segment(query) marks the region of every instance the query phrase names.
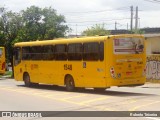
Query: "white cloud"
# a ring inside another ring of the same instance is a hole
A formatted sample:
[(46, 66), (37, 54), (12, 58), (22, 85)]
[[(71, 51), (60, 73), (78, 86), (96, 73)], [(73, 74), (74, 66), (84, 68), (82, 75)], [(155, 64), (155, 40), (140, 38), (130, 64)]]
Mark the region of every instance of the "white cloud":
[[(24, 10), (32, 5), (38, 6), (41, 7), (50, 7), (50, 6), (55, 9), (56, 9), (59, 14), (65, 15), (67, 22), (73, 30), (73, 33), (75, 33), (77, 28), (78, 33), (82, 31), (88, 27), (92, 26), (93, 24), (106, 23), (106, 28), (110, 29), (114, 29), (114, 25), (115, 21), (119, 23), (117, 26), (118, 29), (127, 28), (127, 23), (130, 24), (130, 20), (126, 19), (122, 20), (124, 18), (130, 18), (130, 6), (133, 5), (135, 10), (135, 6), (139, 6), (139, 10), (141, 10), (139, 13), (140, 22), (140, 26), (143, 27), (160, 27), (159, 23), (160, 17), (159, 18), (160, 10), (160, 4), (151, 3), (144, 0), (0, 0), (1, 4), (1, 6), (5, 5), (5, 7), (9, 9), (17, 12), (21, 10)], [(87, 13), (90, 11), (101, 11), (103, 10), (112, 10), (110, 11), (99, 12), (91, 13)], [(115, 10), (118, 8), (123, 8), (123, 10)], [(79, 13), (81, 12), (88, 12), (86, 13)], [(73, 13), (73, 12), (77, 12), (78, 13)], [(115, 20), (118, 19), (120, 20)]]

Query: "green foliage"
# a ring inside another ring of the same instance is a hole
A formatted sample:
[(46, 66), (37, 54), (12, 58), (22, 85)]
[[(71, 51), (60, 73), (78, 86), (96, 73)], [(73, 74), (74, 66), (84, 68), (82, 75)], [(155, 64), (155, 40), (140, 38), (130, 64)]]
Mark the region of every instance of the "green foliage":
[(139, 29), (135, 30), (137, 29), (133, 29), (132, 32), (134, 34), (145, 34), (145, 31), (143, 31)]
[(13, 44), (17, 42), (38, 40), (55, 39), (53, 38), (63, 37), (65, 36), (69, 29), (68, 26), (64, 25), (65, 21), (65, 17), (62, 15), (58, 15), (54, 9), (50, 7), (48, 8), (42, 8), (44, 9), (35, 6), (31, 6), (25, 10), (20, 11), (22, 12), (16, 13), (11, 11), (7, 11), (7, 9), (3, 7), (0, 8), (0, 46), (4, 46), (6, 47), (7, 59), (8, 61), (12, 61), (12, 58)]
[(52, 39), (60, 37), (64, 37), (68, 29), (68, 26), (62, 24), (65, 23), (65, 19), (64, 16), (60, 15), (57, 15), (56, 11), (50, 7), (49, 8), (45, 8), (43, 9), (35, 6), (31, 6), (31, 7), (24, 11), (23, 9), (22, 14), (22, 16), (24, 25), (22, 32), (21, 30), (22, 36), (21, 34), (22, 39), (26, 41), (35, 40), (40, 39), (38, 40)]
[(105, 36), (103, 35), (109, 35), (110, 33), (110, 31), (106, 30), (103, 23), (101, 26), (101, 24), (97, 24), (93, 26), (92, 27), (87, 29), (88, 30), (83, 31), (82, 35), (89, 36), (101, 35)]

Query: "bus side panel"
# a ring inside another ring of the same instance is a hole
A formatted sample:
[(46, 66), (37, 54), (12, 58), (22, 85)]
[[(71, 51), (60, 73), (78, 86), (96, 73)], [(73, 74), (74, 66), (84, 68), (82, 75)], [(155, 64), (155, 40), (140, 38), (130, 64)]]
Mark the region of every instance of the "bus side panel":
[(19, 65), (14, 66), (14, 79), (18, 81), (23, 81), (23, 77), (22, 74), (23, 76), (22, 71), (23, 73), (22, 68), (22, 63), (19, 63)]
[(73, 77), (75, 85), (75, 87), (84, 87), (84, 82), (82, 70), (83, 70), (83, 66), (82, 63), (84, 62), (80, 61), (72, 61), (74, 62), (70, 61), (66, 61), (68, 62), (62, 63), (61, 67), (61, 71), (63, 74), (62, 73), (63, 78), (62, 79), (64, 80), (66, 76), (67, 75), (71, 75)]
[[(27, 69), (26, 72), (27, 70), (30, 76), (30, 81), (34, 83), (39, 83), (40, 74), (40, 70), (39, 69), (40, 65), (39, 61), (29, 61), (27, 65)], [(24, 64), (24, 66), (25, 66), (25, 65)]]
[(54, 84), (59, 85), (65, 85), (65, 76), (66, 78), (68, 74), (69, 75), (72, 76), (75, 84), (75, 87), (85, 87), (84, 84), (83, 66), (82, 62), (83, 63), (82, 61), (60, 61), (62, 62), (58, 62), (57, 67), (58, 67), (57, 70), (58, 70), (56, 76), (57, 76), (55, 80), (54, 78)]
[(105, 63), (104, 61), (100, 62), (102, 61), (89, 62), (85, 61), (83, 63), (83, 72), (84, 86), (87, 87), (106, 87), (106, 80), (105, 75), (106, 77), (105, 72)]
[(39, 61), (35, 63), (33, 61), (31, 65), (32, 66), (31, 69), (31, 74), (32, 82), (40, 83), (49, 84), (60, 85), (60, 72), (59, 68), (60, 70), (59, 62), (55, 61)]

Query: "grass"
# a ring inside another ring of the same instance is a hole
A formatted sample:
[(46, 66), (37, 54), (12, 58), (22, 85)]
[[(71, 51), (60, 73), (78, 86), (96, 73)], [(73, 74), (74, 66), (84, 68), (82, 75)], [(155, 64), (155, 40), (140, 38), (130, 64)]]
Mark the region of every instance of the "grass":
[(3, 76), (12, 77), (12, 71), (7, 71), (2, 75), (0, 75), (1, 78)]
[(6, 71), (4, 75), (7, 76), (11, 76), (12, 75), (12, 71)]

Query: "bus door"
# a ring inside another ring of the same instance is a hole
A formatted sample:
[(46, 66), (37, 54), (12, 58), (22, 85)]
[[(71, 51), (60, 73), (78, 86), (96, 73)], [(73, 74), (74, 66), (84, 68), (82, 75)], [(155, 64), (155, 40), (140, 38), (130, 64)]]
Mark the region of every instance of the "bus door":
[(14, 61), (14, 72), (15, 80), (21, 80), (22, 76), (23, 72), (22, 74), (23, 70), (22, 72), (21, 58), (21, 48), (19, 47), (15, 47), (14, 50), (13, 63)]

